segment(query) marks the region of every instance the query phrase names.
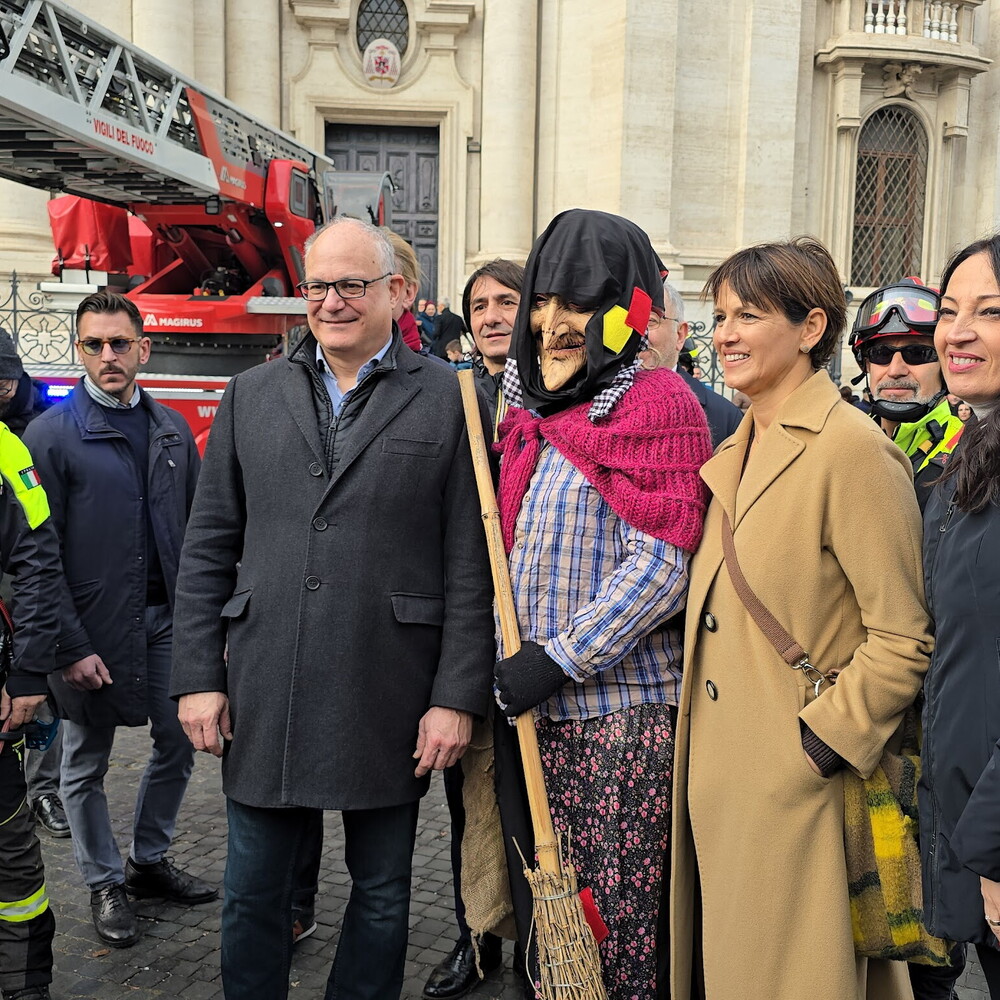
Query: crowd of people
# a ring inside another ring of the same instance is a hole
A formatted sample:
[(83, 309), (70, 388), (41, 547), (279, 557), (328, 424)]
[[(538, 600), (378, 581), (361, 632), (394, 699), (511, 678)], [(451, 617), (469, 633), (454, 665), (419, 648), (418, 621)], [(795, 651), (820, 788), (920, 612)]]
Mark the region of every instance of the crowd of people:
[[(0, 334), (0, 565), (11, 580), (14, 629), (0, 644), (7, 675), (0, 715), (0, 985), (5, 1000), (50, 1000), (54, 925), (34, 823), (72, 840), (100, 941), (124, 949), (140, 939), (131, 899), (156, 896), (189, 906), (217, 899), (218, 890), (170, 862), (174, 825), (197, 750), (221, 757), (228, 835), (221, 931), (222, 982), (227, 1000), (285, 998), (294, 945), (316, 929), (324, 810), (342, 813), (351, 886), (325, 997), (392, 1000), (402, 993), (418, 803), (441, 770), (451, 817), (456, 942), (423, 987), (428, 1000), (459, 998), (499, 963), (508, 937), (526, 997), (543, 983), (528, 865), (535, 845), (514, 719), (533, 719), (552, 818), (604, 929), (597, 950), (608, 999), (927, 1000), (950, 997), (973, 943), (994, 1000), (1000, 1000), (1000, 684), (996, 619), (1000, 582), (1000, 235), (965, 247), (944, 268), (940, 291), (904, 277), (861, 302), (849, 338), (866, 389), (863, 406), (826, 371), (848, 323), (842, 282), (828, 250), (809, 237), (739, 249), (709, 276), (715, 353), (734, 403), (703, 384), (689, 355), (683, 301), (642, 229), (617, 215), (576, 209), (556, 216), (537, 240), (526, 263), (491, 260), (468, 277), (458, 317), (447, 302), (417, 300), (422, 278), (414, 249), (395, 234), (343, 217), (316, 231), (304, 248), (308, 333), (290, 353), (233, 377), (219, 407), (202, 463), (187, 424), (135, 383), (152, 347), (132, 302), (104, 291), (79, 304), (77, 353), (86, 373), (64, 402), (43, 410), (9, 338)], [(845, 786), (871, 775), (916, 706), (923, 713), (918, 817), (923, 906), (905, 917), (945, 942), (946, 963), (910, 963), (859, 954), (845, 847)], [(456, 371), (471, 367), (487, 439), (520, 647), (507, 648), (496, 623), (491, 569)], [(124, 860), (114, 840), (104, 784), (117, 726), (148, 726), (152, 740)], [(63, 718), (61, 744), (43, 748), (45, 705)], [(98, 524), (115, 525), (112, 556)]]

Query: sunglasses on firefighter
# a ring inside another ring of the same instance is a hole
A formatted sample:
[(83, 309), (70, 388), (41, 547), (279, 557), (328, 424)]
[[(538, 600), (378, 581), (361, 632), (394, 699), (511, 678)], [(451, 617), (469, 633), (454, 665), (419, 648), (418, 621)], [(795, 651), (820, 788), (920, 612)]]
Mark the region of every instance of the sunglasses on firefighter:
[(78, 341), (80, 348), (87, 354), (91, 356), (99, 356), (102, 352), (105, 344), (109, 345), (114, 353), (118, 355), (125, 355), (137, 341), (136, 339), (120, 338), (115, 338), (108, 340), (93, 338), (87, 339)]
[(906, 365), (923, 365), (938, 362), (938, 355), (934, 347), (929, 345), (916, 345), (894, 346), (875, 343), (864, 346), (861, 350), (862, 360), (881, 366), (886, 366), (891, 363), (896, 353), (900, 353)]

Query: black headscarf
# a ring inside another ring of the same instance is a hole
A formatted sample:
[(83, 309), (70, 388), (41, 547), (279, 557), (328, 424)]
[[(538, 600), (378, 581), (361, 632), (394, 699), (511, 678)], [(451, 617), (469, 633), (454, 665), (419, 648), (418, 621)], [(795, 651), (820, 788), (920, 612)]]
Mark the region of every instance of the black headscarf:
[[(512, 334), (511, 353), (517, 363), (524, 405), (547, 415), (589, 400), (611, 385), (619, 373), (635, 361), (648, 314), (648, 296), (654, 308), (663, 312), (663, 267), (645, 232), (627, 219), (603, 212), (575, 209), (557, 215), (533, 246), (526, 265), (520, 303)], [(538, 355), (539, 345), (530, 328), (530, 312), (536, 294), (559, 295), (564, 301), (595, 312), (586, 327), (586, 366), (558, 391), (547, 391), (542, 379)], [(634, 303), (642, 330), (631, 330), (617, 352), (605, 344), (605, 315), (616, 306), (630, 312)]]

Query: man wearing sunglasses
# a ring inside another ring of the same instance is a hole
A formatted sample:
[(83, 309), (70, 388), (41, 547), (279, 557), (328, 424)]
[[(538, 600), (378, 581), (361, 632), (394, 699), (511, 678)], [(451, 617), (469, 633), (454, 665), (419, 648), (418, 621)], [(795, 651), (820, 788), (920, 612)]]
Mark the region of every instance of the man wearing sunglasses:
[(951, 411), (933, 339), (938, 314), (939, 296), (934, 290), (911, 278), (877, 289), (860, 304), (849, 342), (862, 373), (855, 383), (866, 377), (873, 401), (872, 412), (879, 420), (883, 429), (911, 459), (918, 502), (922, 510), (929, 495), (929, 486), (939, 477), (943, 464), (956, 445), (964, 425)]
[[(176, 868), (166, 856), (193, 764), (193, 754), (168, 693), (172, 638), (172, 609), (180, 550), (200, 463), (191, 430), (179, 414), (160, 405), (135, 384), (139, 367), (149, 359), (151, 347), (135, 304), (121, 295), (101, 291), (82, 300), (77, 311), (77, 353), (86, 373), (67, 398), (35, 419), (24, 433), (46, 487), (61, 545), (66, 584), (56, 667), (49, 683), (65, 722), (61, 790), (78, 864), (91, 893), (91, 912), (97, 935), (112, 947), (129, 947), (139, 939), (139, 930), (128, 897), (159, 897), (186, 904), (216, 899), (216, 889)], [(144, 726), (151, 723), (151, 758), (138, 786), (129, 857), (123, 865), (109, 814), (104, 783), (117, 726)]]

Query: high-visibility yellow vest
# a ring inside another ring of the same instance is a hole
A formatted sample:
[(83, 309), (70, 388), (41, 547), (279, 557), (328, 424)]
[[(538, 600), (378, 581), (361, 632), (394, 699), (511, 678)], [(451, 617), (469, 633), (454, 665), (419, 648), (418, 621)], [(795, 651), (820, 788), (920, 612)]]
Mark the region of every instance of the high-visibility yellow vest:
[(915, 472), (921, 471), (936, 457), (942, 454), (949, 454), (955, 447), (965, 425), (957, 416), (952, 415), (947, 399), (943, 399), (934, 409), (915, 423), (900, 424), (893, 439), (913, 462)]
[(34, 530), (50, 516), (48, 499), (35, 468), (33, 460), (26, 446), (6, 425), (0, 422), (0, 473), (6, 486), (10, 488), (23, 509), (29, 527)]

